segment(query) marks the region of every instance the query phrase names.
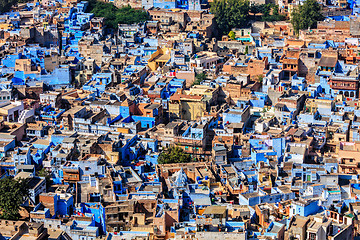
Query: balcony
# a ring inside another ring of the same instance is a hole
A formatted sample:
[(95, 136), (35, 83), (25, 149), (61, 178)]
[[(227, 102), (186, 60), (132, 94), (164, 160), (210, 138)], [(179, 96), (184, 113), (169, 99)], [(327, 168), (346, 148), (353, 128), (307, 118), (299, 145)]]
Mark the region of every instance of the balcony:
[(180, 144), (180, 145), (189, 146), (193, 146), (202, 147), (203, 145), (203, 140), (184, 139), (183, 137), (175, 137), (174, 140), (174, 142)]

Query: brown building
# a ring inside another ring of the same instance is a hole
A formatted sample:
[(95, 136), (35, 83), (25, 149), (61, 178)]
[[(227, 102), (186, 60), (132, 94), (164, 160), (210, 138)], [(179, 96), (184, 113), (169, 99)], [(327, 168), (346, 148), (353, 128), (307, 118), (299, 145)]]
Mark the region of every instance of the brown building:
[(327, 53), (323, 54), (318, 64), (320, 71), (325, 71), (329, 72), (334, 71), (336, 66), (338, 62), (338, 56), (336, 52), (334, 53)]
[(97, 42), (94, 37), (84, 37), (78, 41), (78, 49), (80, 54), (85, 58), (90, 58), (94, 59), (96, 64), (99, 66), (101, 66), (104, 49), (103, 50), (104, 44)]
[(329, 80), (329, 84), (331, 88), (336, 93), (343, 95), (347, 98), (349, 98), (347, 97), (353, 98), (358, 96), (359, 85), (359, 81), (357, 77), (353, 77), (345, 76), (347, 77), (335, 76), (330, 76)]
[(112, 203), (105, 206), (105, 219), (107, 231), (115, 231), (115, 232), (124, 230), (124, 231), (132, 229), (133, 230), (137, 228), (153, 228), (152, 220), (149, 219), (155, 217), (157, 202), (157, 200), (147, 199), (142, 200), (131, 200), (122, 202)]
[(45, 228), (43, 223), (30, 222), (18, 221), (4, 220), (0, 220), (0, 236), (4, 239), (26, 239), (43, 240), (48, 239), (47, 229)]
[(284, 75), (284, 77), (289, 79), (296, 74), (299, 75), (299, 67), (300, 51), (294, 51), (290, 50), (292, 51), (288, 51), (280, 58), (280, 62), (281, 62), (283, 66), (282, 67)]
[(204, 162), (193, 162), (191, 163), (169, 164), (165, 164), (157, 165), (156, 167), (162, 179), (166, 179), (173, 175), (175, 173), (183, 169), (183, 170), (191, 182), (196, 182), (196, 177), (205, 178), (206, 175), (211, 183), (215, 183), (216, 182), (216, 178), (214, 173), (213, 172), (211, 164)]
[(102, 31), (104, 26), (104, 18), (102, 17), (95, 17), (90, 20), (90, 30), (95, 31)]
[[(223, 88), (224, 90), (227, 94), (227, 96), (234, 100), (240, 98), (242, 95), (242, 89), (247, 85), (250, 83), (250, 75), (244, 75), (246, 74), (242, 75), (242, 79), (240, 80), (230, 80), (227, 82), (225, 87)], [(244, 96), (244, 93), (243, 94)]]
[(268, 59), (269, 58), (265, 57), (264, 58), (260, 60), (258, 59), (250, 59), (247, 64), (247, 72), (250, 76), (252, 78), (260, 76), (262, 76), (267, 69), (268, 71), (269, 67)]
[(171, 24), (172, 22), (177, 23), (178, 23), (184, 28), (185, 28), (187, 21), (187, 17), (186, 12), (182, 10), (178, 11), (174, 11), (157, 8), (152, 8), (148, 10), (148, 12), (149, 14), (152, 19), (152, 20), (161, 22), (159, 23), (162, 24)]

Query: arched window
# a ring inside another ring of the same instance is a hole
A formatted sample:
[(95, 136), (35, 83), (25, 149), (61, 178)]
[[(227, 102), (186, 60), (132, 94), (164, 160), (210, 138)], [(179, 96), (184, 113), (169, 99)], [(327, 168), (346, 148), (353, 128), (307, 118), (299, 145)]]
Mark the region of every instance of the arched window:
[(354, 92), (350, 92), (350, 97), (354, 97)]

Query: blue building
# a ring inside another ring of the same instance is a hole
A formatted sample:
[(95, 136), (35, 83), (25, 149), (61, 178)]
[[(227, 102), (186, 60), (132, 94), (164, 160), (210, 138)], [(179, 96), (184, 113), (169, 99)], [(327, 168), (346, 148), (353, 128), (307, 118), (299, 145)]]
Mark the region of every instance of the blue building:
[(112, 82), (112, 73), (97, 73), (93, 75), (91, 80), (88, 81), (83, 87), (84, 90), (96, 92), (99, 94), (105, 92), (105, 89), (108, 84)]
[(99, 203), (82, 203), (77, 207), (75, 209), (75, 214), (78, 215), (92, 216), (92, 221), (91, 225), (99, 228), (99, 234), (106, 234), (105, 213), (105, 209), (103, 205)]
[(307, 200), (303, 200), (293, 201), (291, 204), (290, 213), (290, 217), (295, 216), (293, 215), (298, 215), (306, 217), (310, 215), (314, 214), (320, 211), (322, 209), (320, 208), (318, 200), (317, 200), (305, 199)]
[(194, 10), (198, 11), (201, 10), (201, 5), (203, 4), (207, 4), (207, 0), (175, 0), (171, 1), (167, 0), (168, 1), (154, 0), (142, 0), (142, 5), (144, 9), (148, 9), (153, 7), (157, 8), (166, 9), (174, 9), (176, 8), (188, 10)]

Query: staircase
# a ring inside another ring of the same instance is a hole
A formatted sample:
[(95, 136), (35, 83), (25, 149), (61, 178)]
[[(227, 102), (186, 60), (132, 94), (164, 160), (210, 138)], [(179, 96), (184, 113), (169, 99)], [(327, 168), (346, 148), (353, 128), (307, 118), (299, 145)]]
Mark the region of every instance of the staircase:
[(27, 121), (25, 120), (32, 116), (34, 116), (34, 109), (29, 109), (27, 110), (23, 110), (20, 114), (18, 121), (18, 122), (23, 123), (24, 123)]

